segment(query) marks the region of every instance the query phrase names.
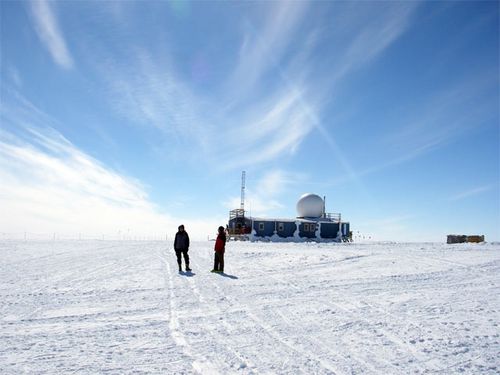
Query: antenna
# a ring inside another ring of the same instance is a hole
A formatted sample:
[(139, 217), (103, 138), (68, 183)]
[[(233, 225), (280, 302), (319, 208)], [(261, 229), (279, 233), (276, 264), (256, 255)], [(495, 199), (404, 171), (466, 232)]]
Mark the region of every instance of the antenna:
[(244, 210), (245, 191), (245, 178), (246, 172), (244, 171), (242, 171), (242, 175), (241, 192), (241, 198), (240, 209)]

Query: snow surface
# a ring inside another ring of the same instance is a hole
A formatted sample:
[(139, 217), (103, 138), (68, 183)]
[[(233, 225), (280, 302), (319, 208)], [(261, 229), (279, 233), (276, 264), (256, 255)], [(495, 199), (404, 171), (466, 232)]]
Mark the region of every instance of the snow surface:
[(178, 274), (172, 244), (165, 242), (61, 241), (41, 242), (1, 241), (0, 246), (0, 368), (2, 374), (38, 373), (57, 374), (86, 373), (137, 374), (141, 373), (264, 374), (402, 374), (418, 373), (445, 374), (465, 373), (498, 374), (500, 370), (500, 299), (500, 244), (417, 244), (383, 243), (374, 244), (254, 243), (228, 242), (224, 275), (211, 273), (214, 242), (195, 242), (191, 248), (193, 274)]

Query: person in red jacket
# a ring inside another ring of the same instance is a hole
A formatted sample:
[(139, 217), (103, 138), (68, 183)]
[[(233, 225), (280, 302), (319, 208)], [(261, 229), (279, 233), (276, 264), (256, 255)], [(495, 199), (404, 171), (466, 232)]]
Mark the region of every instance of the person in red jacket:
[(226, 238), (224, 227), (220, 226), (218, 229), (218, 235), (216, 240), (214, 249), (215, 253), (214, 262), (214, 268), (211, 272), (223, 273), (224, 267), (224, 257)]

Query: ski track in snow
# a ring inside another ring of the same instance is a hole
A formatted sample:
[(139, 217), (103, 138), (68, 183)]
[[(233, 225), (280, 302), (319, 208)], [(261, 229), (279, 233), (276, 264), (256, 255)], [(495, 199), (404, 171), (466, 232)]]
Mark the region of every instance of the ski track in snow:
[(0, 273), (0, 368), (2, 374), (96, 374), (374, 374), (498, 374), (500, 370), (500, 284), (500, 244), (466, 244), (454, 245), (423, 243), (320, 244), (252, 243), (228, 242), (224, 275), (210, 273), (213, 263), (213, 242), (194, 242), (190, 250), (192, 273), (178, 273), (175, 255), (170, 242), (98, 241), (49, 241), (43, 242), (1, 241)]

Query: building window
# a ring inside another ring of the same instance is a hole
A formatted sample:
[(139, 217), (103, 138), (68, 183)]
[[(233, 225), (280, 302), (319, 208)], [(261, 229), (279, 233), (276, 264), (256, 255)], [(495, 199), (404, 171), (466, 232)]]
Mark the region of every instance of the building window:
[(284, 223), (278, 223), (278, 231), (282, 231), (280, 232), (284, 231)]
[(265, 223), (261, 222), (259, 224), (259, 231), (264, 231), (264, 224)]
[(315, 232), (316, 230), (316, 224), (314, 223), (304, 223), (303, 226), (303, 231), (306, 232)]

